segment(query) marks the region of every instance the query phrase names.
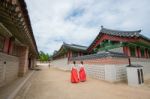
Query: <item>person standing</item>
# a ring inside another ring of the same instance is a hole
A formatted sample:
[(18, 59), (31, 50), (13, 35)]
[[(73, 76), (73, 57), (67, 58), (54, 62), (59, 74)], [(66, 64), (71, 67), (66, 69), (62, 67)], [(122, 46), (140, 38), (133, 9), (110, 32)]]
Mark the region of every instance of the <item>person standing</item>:
[(81, 82), (87, 81), (86, 80), (86, 74), (85, 69), (83, 65), (83, 61), (81, 61), (81, 63), (79, 73), (79, 77)]
[(73, 63), (74, 64), (71, 71), (71, 82), (74, 83), (78, 83), (79, 82), (78, 73), (76, 66), (75, 60)]
[(49, 64), (48, 65), (50, 70), (50, 60), (48, 62)]

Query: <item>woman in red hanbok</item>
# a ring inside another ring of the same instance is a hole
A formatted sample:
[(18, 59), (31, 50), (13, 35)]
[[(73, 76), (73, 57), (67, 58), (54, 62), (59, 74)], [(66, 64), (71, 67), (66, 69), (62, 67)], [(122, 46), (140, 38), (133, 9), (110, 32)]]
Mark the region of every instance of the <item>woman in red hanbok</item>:
[(74, 64), (73, 68), (72, 66), (71, 75), (71, 82), (74, 83), (78, 83), (79, 82), (78, 73), (77, 69), (75, 65), (75, 61), (73, 62)]
[(79, 73), (80, 81), (82, 82), (86, 81), (86, 75), (85, 70), (83, 65), (83, 61), (81, 61), (81, 64)]

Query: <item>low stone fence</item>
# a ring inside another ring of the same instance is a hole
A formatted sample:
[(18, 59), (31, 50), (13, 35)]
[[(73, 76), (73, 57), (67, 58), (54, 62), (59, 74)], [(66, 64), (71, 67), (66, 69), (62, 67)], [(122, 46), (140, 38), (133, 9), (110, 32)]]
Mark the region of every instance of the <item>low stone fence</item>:
[[(83, 61), (88, 77), (89, 76), (93, 78), (95, 78), (111, 82), (115, 82), (126, 81), (127, 79), (126, 65), (127, 66), (129, 64), (128, 57), (127, 57), (120, 53), (114, 53), (110, 52), (108, 53), (104, 53), (89, 55), (78, 57), (73, 58), (68, 62), (67, 58), (57, 59), (59, 60), (54, 60), (51, 62), (52, 66), (65, 70), (71, 70), (71, 68), (73, 65), (73, 61), (76, 61), (76, 64), (79, 65), (80, 65), (81, 61)], [(150, 59), (138, 58), (131, 58), (131, 64), (135, 64), (142, 65), (144, 69), (144, 78), (145, 80), (150, 79)]]
[[(127, 79), (126, 72), (126, 67), (128, 64), (128, 59), (126, 58), (109, 57), (103, 57), (105, 58), (90, 59), (86, 60), (82, 60), (84, 64), (87, 75), (93, 78), (94, 78), (107, 81), (112, 82), (114, 82), (123, 81)], [(80, 60), (76, 60), (77, 65), (81, 64), (80, 63)]]

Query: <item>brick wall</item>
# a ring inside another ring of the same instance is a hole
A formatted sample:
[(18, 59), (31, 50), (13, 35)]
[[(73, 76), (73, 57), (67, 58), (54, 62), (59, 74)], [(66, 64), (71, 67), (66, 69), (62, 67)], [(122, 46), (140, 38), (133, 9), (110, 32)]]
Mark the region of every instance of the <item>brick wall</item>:
[(0, 86), (1, 86), (10, 82), (17, 78), (18, 76), (19, 61), (19, 58), (14, 56), (9, 55), (2, 53), (0, 53)]

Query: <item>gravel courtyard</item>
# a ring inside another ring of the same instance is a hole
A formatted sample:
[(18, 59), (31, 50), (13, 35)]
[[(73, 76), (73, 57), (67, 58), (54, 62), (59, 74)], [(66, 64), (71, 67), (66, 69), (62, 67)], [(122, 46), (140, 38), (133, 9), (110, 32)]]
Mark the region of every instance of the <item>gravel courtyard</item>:
[[(25, 85), (18, 94), (15, 99), (150, 99), (150, 88), (148, 87), (143, 86), (141, 87), (130, 87), (126, 85), (128, 84), (118, 83), (116, 84), (90, 78), (88, 78), (86, 82), (82, 82), (77, 84), (74, 84), (70, 83), (70, 72), (67, 72), (52, 68), (49, 69), (48, 66), (40, 66), (41, 70), (35, 72), (28, 82)], [(146, 83), (149, 84), (149, 82)]]

